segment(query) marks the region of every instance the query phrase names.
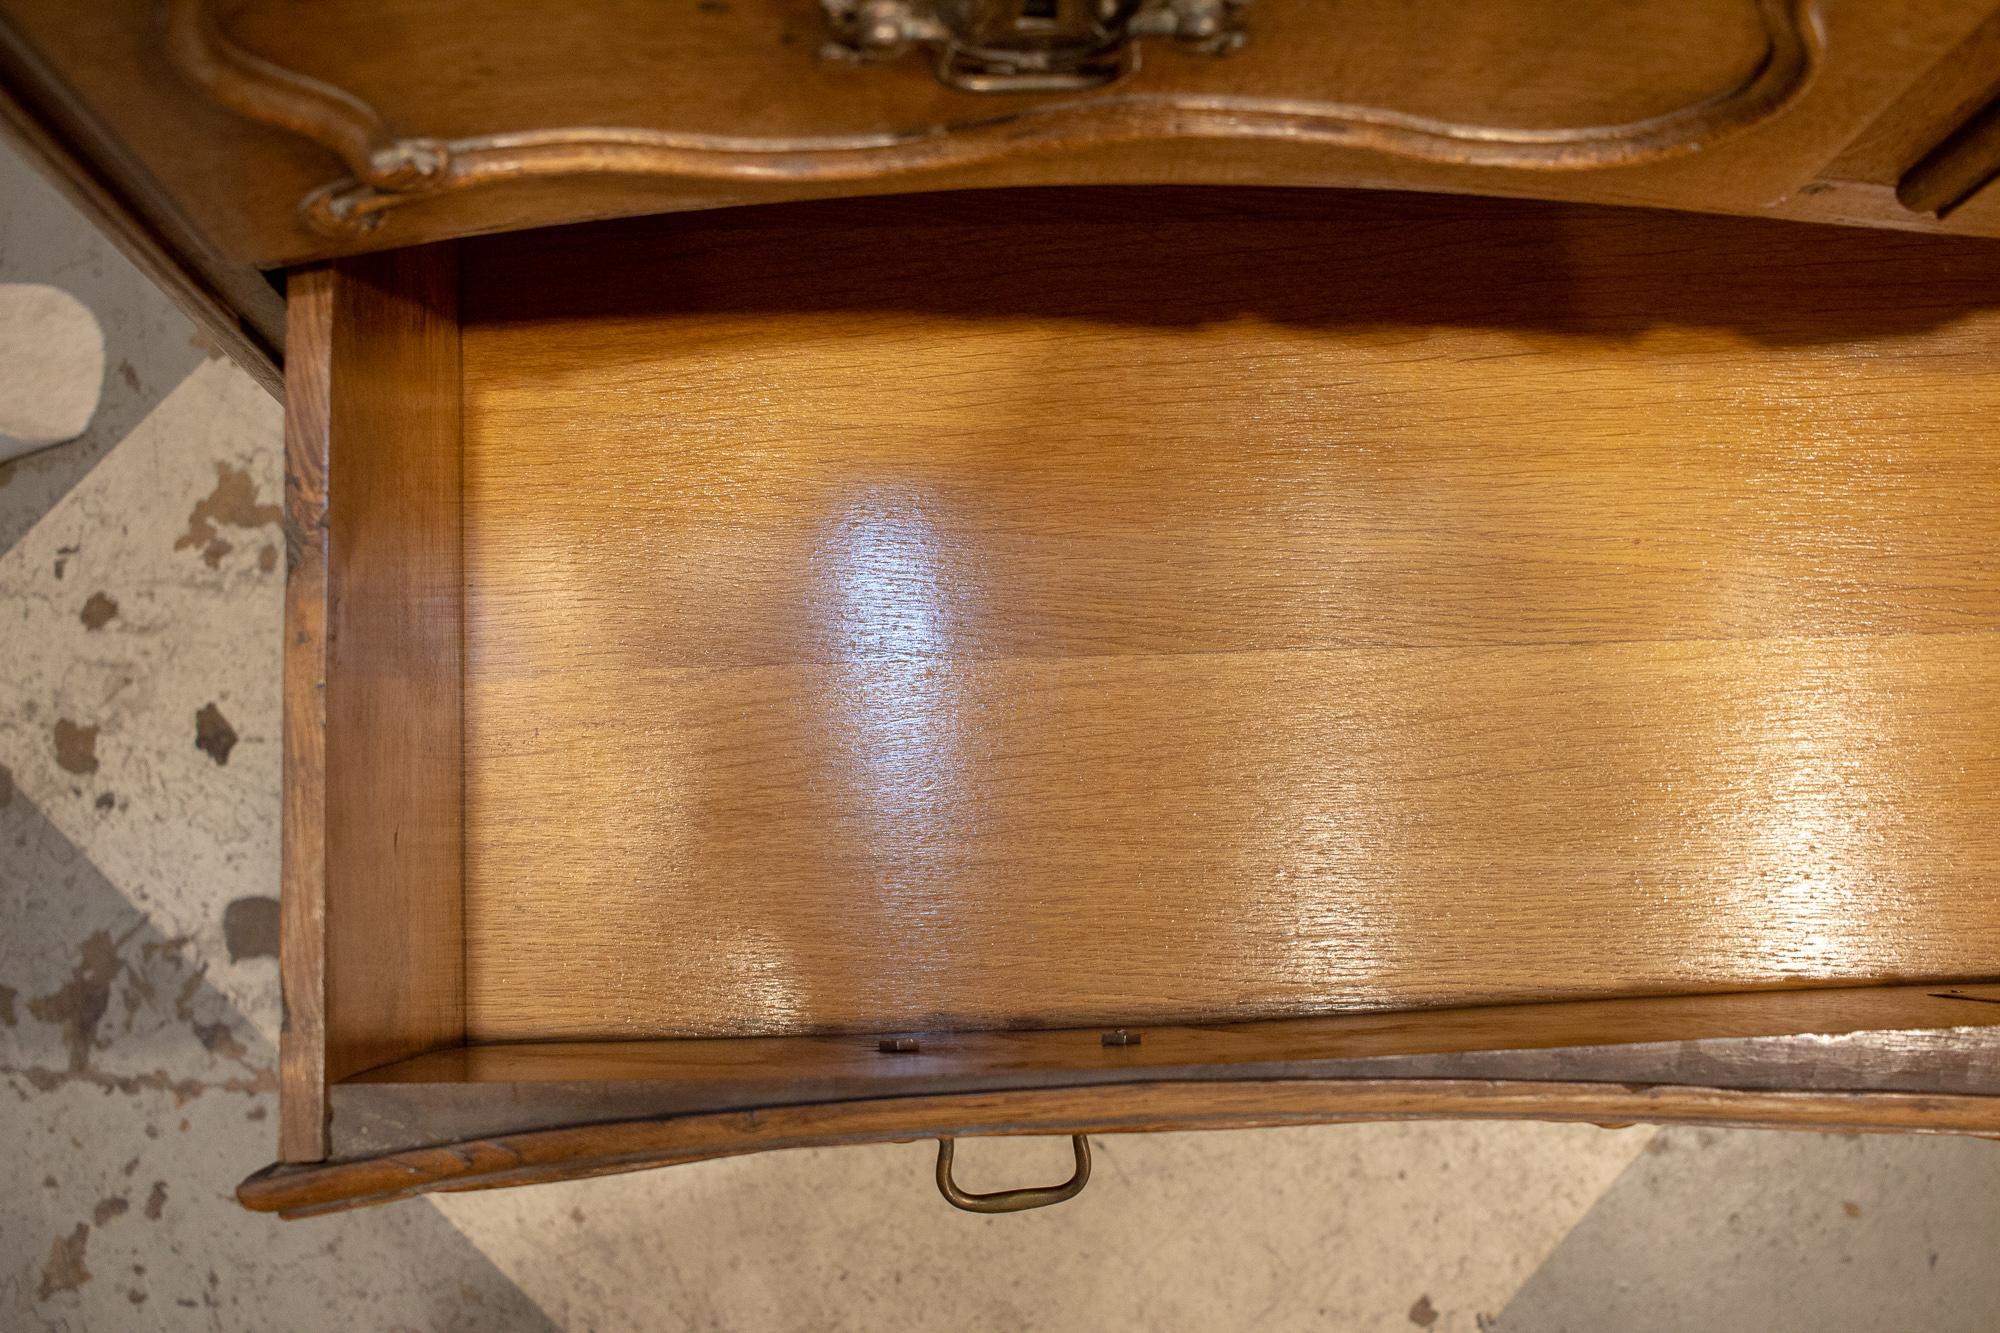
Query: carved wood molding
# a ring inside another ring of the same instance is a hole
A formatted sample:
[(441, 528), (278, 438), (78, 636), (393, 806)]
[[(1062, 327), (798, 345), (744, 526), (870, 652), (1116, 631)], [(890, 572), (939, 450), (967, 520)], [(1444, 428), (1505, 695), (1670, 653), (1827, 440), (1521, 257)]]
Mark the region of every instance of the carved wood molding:
[(399, 136), (375, 109), (351, 93), (251, 54), (219, 30), (204, 0), (166, 0), (169, 58), (211, 100), (249, 119), (297, 133), (339, 154), (350, 174), (312, 191), (299, 205), (308, 226), (330, 237), (349, 239), (376, 228), (390, 211), (425, 199), (509, 181), (602, 175), (677, 179), (693, 182), (842, 181), (973, 165), (1028, 149), (1080, 148), (1149, 140), (1272, 140), (1364, 150), (1434, 163), (1541, 171), (1592, 169), (1635, 164), (1692, 152), (1773, 117), (1805, 90), (1821, 64), (1824, 37), (1812, 0), (1753, 0), (1767, 41), (1762, 60), (1740, 83), (1665, 114), (1618, 124), (1548, 130), (1472, 124), (1413, 115), (1382, 107), (1284, 99), (1111, 92), (1041, 103), (984, 118), (890, 133), (793, 137), (736, 136), (617, 127), (570, 127), (449, 139)]

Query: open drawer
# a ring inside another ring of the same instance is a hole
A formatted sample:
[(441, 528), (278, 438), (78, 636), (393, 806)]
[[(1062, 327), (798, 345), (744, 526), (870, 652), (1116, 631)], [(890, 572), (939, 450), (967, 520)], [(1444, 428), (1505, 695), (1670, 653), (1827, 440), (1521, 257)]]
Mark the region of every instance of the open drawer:
[(336, 261), (290, 279), (282, 1161), (241, 1187), (247, 1205), (293, 1213), (809, 1144), (1464, 1115), (2000, 1133), (2000, 862), (2000, 244), (1564, 206), (1252, 191), (1062, 190), (789, 205), (519, 234)]

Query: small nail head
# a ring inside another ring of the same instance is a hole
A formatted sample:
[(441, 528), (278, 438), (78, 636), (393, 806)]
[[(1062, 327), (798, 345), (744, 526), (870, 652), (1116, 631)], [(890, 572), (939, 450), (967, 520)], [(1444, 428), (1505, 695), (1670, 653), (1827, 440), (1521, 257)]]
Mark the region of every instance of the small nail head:
[(1121, 1029), (1103, 1032), (1101, 1040), (1102, 1046), (1109, 1047), (1135, 1046), (1141, 1044), (1142, 1034)]
[(918, 1052), (920, 1048), (918, 1040), (912, 1037), (888, 1037), (878, 1040), (878, 1051), (885, 1054)]

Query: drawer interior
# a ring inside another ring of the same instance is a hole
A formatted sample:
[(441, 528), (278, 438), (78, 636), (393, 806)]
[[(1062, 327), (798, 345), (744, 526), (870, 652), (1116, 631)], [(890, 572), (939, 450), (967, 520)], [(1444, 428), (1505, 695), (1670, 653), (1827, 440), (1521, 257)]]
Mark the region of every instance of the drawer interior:
[(521, 1043), (1192, 1024), (1549, 1001), (1973, 979), (2000, 974), (2000, 251), (1991, 244), (1625, 211), (1321, 193), (1104, 190), (1011, 192), (783, 206), (520, 234), (347, 263), (352, 333), (331, 335), (328, 525), (326, 1076), (334, 1082), (426, 1049)]

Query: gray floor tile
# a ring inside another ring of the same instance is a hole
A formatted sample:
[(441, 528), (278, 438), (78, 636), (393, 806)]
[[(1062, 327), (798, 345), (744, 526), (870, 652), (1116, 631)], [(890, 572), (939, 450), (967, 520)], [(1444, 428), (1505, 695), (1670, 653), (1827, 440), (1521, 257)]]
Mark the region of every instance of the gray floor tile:
[(189, 322), (170, 300), (114, 249), (4, 141), (0, 139), (0, 281), (49, 284), (67, 290), (95, 313), (105, 339), (104, 385), (95, 418), (86, 433), (74, 442), (0, 464), (0, 553), (4, 553), (209, 353)]
[(2000, 1145), (1982, 1140), (1675, 1129), (1662, 1131), (1633, 1166), (1599, 1201), (1492, 1324), (1492, 1333), (1651, 1333), (1655, 1330), (1810, 1330), (1814, 1333), (1873, 1333), (1880, 1330), (1981, 1333), (2000, 1327), (2000, 1266), (1992, 1257), (2000, 1229)]
[(0, 1142), (0, 1328), (533, 1329), (550, 1327), (538, 1308), (429, 1203), (293, 1225), (249, 1213), (231, 1198), (233, 1183), (270, 1159), (276, 1106), (271, 1047), (207, 980), (211, 967), (270, 965), (268, 959), (204, 960), (186, 938), (164, 938), (21, 793), (7, 790), (0, 818)]

